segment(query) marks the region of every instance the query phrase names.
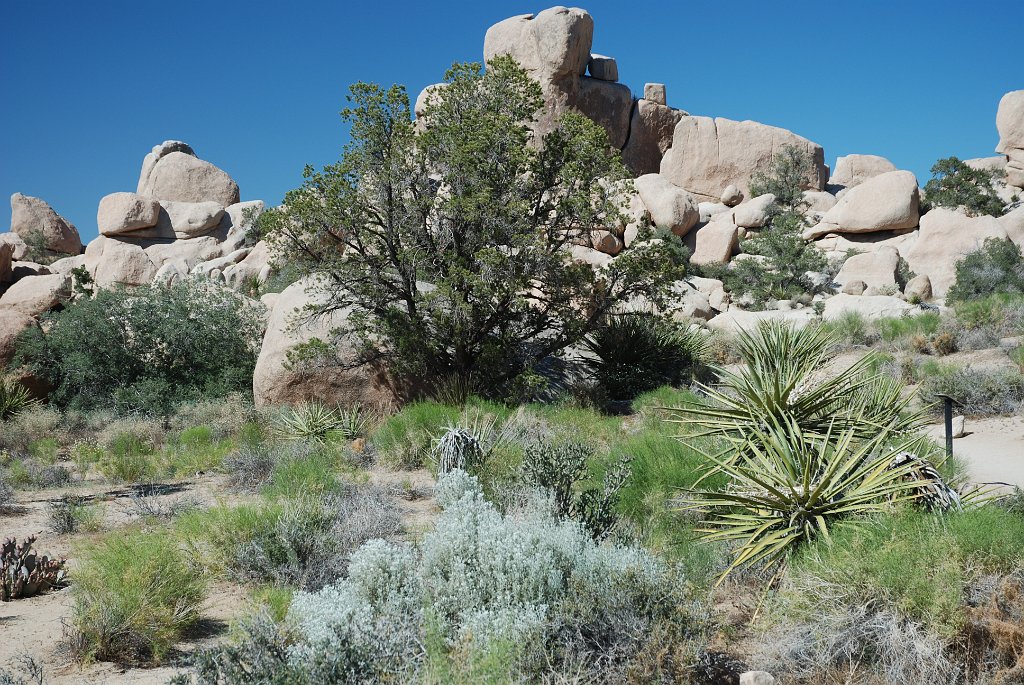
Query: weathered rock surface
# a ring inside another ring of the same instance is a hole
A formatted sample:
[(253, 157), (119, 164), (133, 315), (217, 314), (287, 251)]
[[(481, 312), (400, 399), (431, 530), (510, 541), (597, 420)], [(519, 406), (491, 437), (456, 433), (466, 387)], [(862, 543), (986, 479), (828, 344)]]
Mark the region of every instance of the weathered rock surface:
[(157, 227), (161, 233), (168, 233), (173, 237), (180, 239), (187, 239), (204, 235), (217, 228), (225, 214), (225, 207), (215, 202), (180, 202), (166, 200), (159, 202), (163, 209), (159, 216), (160, 221)]
[(734, 185), (729, 185), (724, 190), (720, 199), (721, 203), (729, 207), (734, 207), (738, 205), (743, 201), (744, 197), (741, 191)]
[(12, 269), (13, 261), (14, 245), (9, 243), (0, 243), (0, 283), (10, 282), (13, 277)]
[(917, 275), (908, 281), (904, 289), (904, 293), (909, 302), (915, 299), (920, 302), (924, 302), (932, 299), (932, 291), (931, 282), (929, 276), (925, 274)]
[(708, 296), (708, 300), (711, 307), (719, 312), (727, 311), (730, 299), (724, 288), (722, 280), (692, 276), (686, 280), (695, 288)]
[(728, 221), (713, 221), (698, 228), (695, 237), (695, 246), (690, 262), (699, 265), (728, 262), (737, 247), (738, 239), (738, 227)]
[(1007, 156), (1007, 163), (1005, 167), (1006, 181), (1009, 185), (1024, 189), (1024, 89), (1006, 93), (1000, 100), (996, 120), (996, 124), (1000, 139), (995, 151)]
[(618, 71), (616, 59), (602, 55), (593, 54), (590, 58), (587, 69), (590, 76), (593, 78), (605, 81), (614, 82), (618, 81)]
[(679, 236), (684, 236), (699, 221), (699, 212), (696, 201), (691, 194), (673, 184), (661, 174), (646, 174), (636, 179), (635, 183), (638, 194), (650, 213), (651, 219), (657, 227), (666, 229)]
[(802, 328), (816, 318), (813, 311), (808, 309), (757, 311), (749, 311), (733, 308), (726, 312), (722, 313), (708, 321), (707, 326), (712, 329), (730, 333), (745, 331), (753, 331), (763, 320), (788, 322), (797, 328)]
[(934, 297), (943, 297), (955, 281), (955, 265), (966, 253), (979, 249), (987, 238), (1007, 238), (1007, 233), (998, 219), (988, 216), (968, 217), (958, 212), (943, 208), (936, 208), (925, 214), (920, 221), (920, 235), (911, 248), (904, 253), (911, 270), (919, 275), (927, 275), (930, 279)]
[(41, 234), (45, 248), (54, 252), (74, 255), (81, 252), (82, 246), (78, 231), (75, 226), (62, 217), (48, 204), (39, 198), (24, 195), (20, 193), (14, 193), (11, 197), (12, 214), (11, 219), (11, 231), (19, 235), (22, 240), (30, 244), (35, 233)]
[(666, 150), (671, 146), (675, 127), (685, 113), (645, 98), (637, 101), (632, 111), (628, 139), (622, 151), (623, 162), (635, 176), (659, 172), (662, 159)]
[(223, 171), (209, 162), (199, 159), (192, 154), (180, 151), (172, 151), (163, 155), (156, 161), (144, 182), (140, 179), (139, 194), (163, 200), (194, 203), (207, 202), (214, 202), (223, 207), (239, 202), (239, 189), (237, 184)]
[(688, 116), (681, 118), (674, 131), (672, 145), (662, 158), (661, 173), (675, 184), (708, 200), (718, 201), (727, 186), (734, 185), (746, 196), (750, 195), (750, 181), (753, 174), (766, 168), (786, 146), (793, 146), (808, 155), (812, 161), (811, 170), (804, 180), (807, 189), (822, 190), (828, 175), (822, 147), (787, 130), (751, 121), (738, 122), (722, 118)]
[(867, 289), (867, 285), (863, 280), (857, 279), (848, 279), (843, 285), (841, 291), (844, 294), (856, 296), (863, 295)]
[(16, 341), (21, 332), (37, 324), (31, 315), (10, 307), (0, 307), (0, 372), (5, 371), (16, 354)]
[(866, 291), (864, 295), (858, 296), (841, 293), (825, 300), (825, 307), (822, 317), (825, 321), (841, 318), (844, 314), (852, 312), (860, 315), (868, 320), (875, 320), (881, 318), (897, 318), (922, 314), (925, 310), (916, 305), (911, 304), (895, 296), (881, 295), (869, 295)]
[(775, 194), (768, 193), (751, 199), (736, 206), (732, 211), (732, 222), (742, 228), (761, 228), (767, 224), (769, 216), (768, 212), (775, 200)]
[(53, 274), (49, 275), (39, 275), (22, 278), (9, 288), (0, 298), (0, 307), (8, 307), (22, 312), (30, 316), (36, 317), (63, 304), (71, 296), (70, 278), (62, 274)]
[(854, 154), (838, 157), (831, 177), (828, 182), (829, 189), (834, 192), (846, 188), (852, 188), (876, 176), (897, 170), (894, 164), (885, 158), (877, 155)]
[(837, 284), (844, 285), (850, 281), (857, 280), (862, 281), (866, 287), (873, 287), (882, 290), (897, 288), (896, 276), (899, 263), (899, 253), (895, 248), (887, 247), (874, 252), (855, 255), (848, 258), (834, 279)]
[(644, 89), (644, 94), (643, 99), (650, 101), (656, 104), (667, 105), (666, 86), (662, 83), (646, 83)]
[(105, 196), (100, 200), (97, 212), (97, 223), (100, 234), (110, 236), (127, 233), (156, 226), (159, 220), (161, 207), (160, 203), (154, 198), (128, 192), (115, 192)]
[(143, 195), (147, 194), (147, 190), (150, 186), (150, 177), (157, 162), (163, 157), (172, 152), (179, 152), (196, 157), (195, 152), (188, 144), (182, 141), (167, 140), (153, 147), (151, 151), (144, 158), (136, 193)]
[(820, 223), (804, 232), (805, 239), (813, 239), (833, 232), (846, 233), (867, 233), (915, 228), (919, 220), (919, 192), (916, 177), (910, 171), (894, 171), (881, 174), (868, 179), (854, 187), (841, 197), (832, 209), (825, 213)]
[(582, 113), (604, 128), (612, 147), (620, 149), (625, 145), (630, 131), (630, 121), (633, 101), (630, 89), (625, 85), (582, 76), (578, 81), (578, 94), (575, 100), (575, 106)]
[(254, 399), (257, 406), (293, 404), (312, 399), (349, 406), (357, 403), (371, 407), (390, 402), (395, 398), (382, 374), (365, 365), (350, 370), (342, 366), (356, 361), (355, 343), (343, 339), (334, 348), (337, 355), (336, 363), (327, 363), (304, 369), (302, 364), (285, 368), (288, 351), (297, 344), (310, 341), (314, 338), (330, 343), (332, 330), (344, 324), (348, 313), (342, 311), (311, 321), (297, 321), (304, 315), (299, 311), (316, 297), (306, 292), (309, 281), (303, 280), (290, 286), (280, 294), (271, 313), (255, 369), (253, 381)]
[(27, 245), (19, 234), (12, 232), (0, 233), (0, 245), (8, 244), (12, 246), (12, 260), (23, 260), (27, 258), (29, 250)]

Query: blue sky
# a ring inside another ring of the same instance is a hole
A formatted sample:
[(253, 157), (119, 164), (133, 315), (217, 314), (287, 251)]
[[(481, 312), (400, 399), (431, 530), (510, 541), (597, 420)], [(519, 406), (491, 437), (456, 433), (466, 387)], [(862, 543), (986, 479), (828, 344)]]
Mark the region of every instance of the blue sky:
[[(142, 158), (152, 146), (166, 139), (182, 139), (238, 180), (243, 198), (276, 202), (299, 181), (303, 165), (334, 162), (345, 139), (338, 117), (348, 85), (358, 80), (406, 84), (413, 99), (423, 86), (438, 81), (453, 61), (480, 60), (486, 27), (510, 15), (539, 11), (546, 6), (528, 2), (352, 2), (309, 0), (299, 3), (212, 0), (56, 2), (5, 0), (0, 11), (0, 196), (18, 192), (42, 197), (77, 225), (85, 240), (96, 236), (95, 213), (99, 198), (110, 192), (135, 189)], [(990, 156), (997, 141), (994, 119), (999, 98), (1005, 91), (1024, 88), (1021, 46), (1013, 38), (1024, 24), (1024, 3), (1019, 0), (910, 2), (869, 0), (854, 2), (672, 2), (595, 0), (581, 5), (595, 17), (594, 51), (618, 58), (620, 79), (638, 93), (648, 81), (666, 83), (669, 104), (697, 114), (758, 121), (785, 127), (824, 146), (827, 164), (848, 153), (880, 153), (925, 181), (936, 158)], [(0, 231), (8, 227), (6, 205), (0, 211)]]

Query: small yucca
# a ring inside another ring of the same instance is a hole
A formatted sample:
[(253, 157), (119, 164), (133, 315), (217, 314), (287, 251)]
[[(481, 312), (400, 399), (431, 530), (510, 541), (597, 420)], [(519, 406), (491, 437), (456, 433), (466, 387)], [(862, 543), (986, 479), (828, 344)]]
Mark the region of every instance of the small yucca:
[(350, 409), (331, 408), (321, 402), (313, 401), (288, 410), (279, 415), (276, 433), (283, 438), (293, 440), (304, 440), (321, 443), (336, 439), (352, 440), (362, 435), (365, 427), (365, 417), (360, 407), (356, 406)]
[(32, 398), (27, 388), (14, 380), (0, 377), (0, 420), (6, 420), (14, 417), (26, 409), (38, 403), (38, 401)]

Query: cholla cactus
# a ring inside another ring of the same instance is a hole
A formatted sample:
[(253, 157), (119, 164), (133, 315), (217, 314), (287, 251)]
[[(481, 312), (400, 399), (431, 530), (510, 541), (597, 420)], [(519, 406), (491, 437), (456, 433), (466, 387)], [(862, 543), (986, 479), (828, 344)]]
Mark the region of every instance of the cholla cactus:
[(456, 426), (448, 426), (443, 434), (437, 441), (433, 450), (433, 457), (437, 465), (437, 472), (439, 476), (456, 469), (465, 471), (478, 464), (483, 460), (484, 452), (481, 442), (473, 432), (464, 428)]
[(51, 559), (44, 555), (40, 557), (31, 548), (37, 537), (31, 535), (19, 545), (14, 537), (5, 538), (0, 549), (0, 599), (6, 601), (33, 596), (53, 588), (62, 587), (65, 581), (64, 559)]

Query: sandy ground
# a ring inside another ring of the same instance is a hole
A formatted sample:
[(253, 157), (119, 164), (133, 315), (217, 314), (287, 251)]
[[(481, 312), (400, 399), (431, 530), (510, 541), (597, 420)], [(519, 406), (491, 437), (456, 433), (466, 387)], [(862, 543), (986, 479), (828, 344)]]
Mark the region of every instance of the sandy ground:
[[(1024, 416), (982, 418), (974, 420), (968, 418), (965, 423), (965, 436), (952, 441), (954, 454), (966, 463), (972, 481), (980, 483), (996, 483), (1024, 488)], [(927, 433), (944, 445), (944, 426), (940, 423), (928, 427)]]
[[(0, 602), (0, 668), (13, 668), (21, 655), (29, 655), (43, 665), (45, 682), (54, 685), (97, 685), (109, 683), (140, 685), (162, 684), (181, 669), (170, 666), (155, 668), (125, 668), (106, 663), (82, 666), (72, 659), (61, 644), (66, 633), (65, 624), (71, 619), (72, 601), (71, 588), (12, 602)], [(23, 511), (10, 515), (0, 515), (0, 534), (21, 539), (33, 534), (38, 536), (36, 547), (39, 553), (69, 557), (68, 565), (72, 581), (75, 567), (74, 549), (80, 544), (136, 521), (138, 514), (132, 504), (132, 495), (139, 493), (130, 486), (115, 487), (99, 482), (89, 482), (65, 488), (20, 492), (16, 498)], [(395, 472), (373, 467), (369, 473), (369, 480), (388, 489), (396, 499), (407, 535), (415, 537), (430, 529), (438, 512), (433, 497), (434, 480), (427, 470)], [(177, 645), (178, 657), (214, 643), (223, 637), (231, 623), (252, 609), (246, 588), (222, 581), (210, 588), (199, 628)], [(49, 503), (68, 493), (87, 497), (103, 506), (102, 532), (56, 535), (48, 530)], [(251, 497), (230, 491), (220, 476), (205, 475), (190, 480), (160, 484), (158, 493), (149, 493), (153, 499), (168, 504), (175, 500), (183, 500), (204, 507), (219, 503), (238, 503)]]

